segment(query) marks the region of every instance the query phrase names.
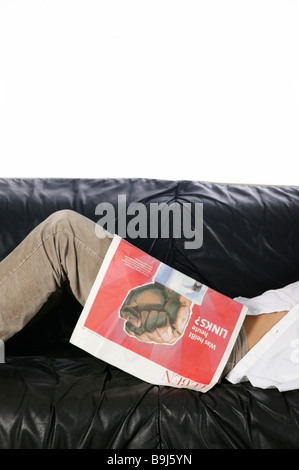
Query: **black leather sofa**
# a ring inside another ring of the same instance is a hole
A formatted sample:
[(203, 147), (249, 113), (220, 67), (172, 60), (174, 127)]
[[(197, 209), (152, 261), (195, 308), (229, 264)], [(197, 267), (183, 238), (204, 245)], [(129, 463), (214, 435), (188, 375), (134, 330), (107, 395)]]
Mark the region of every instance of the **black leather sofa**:
[[(299, 391), (279, 392), (275, 389), (258, 389), (247, 383), (232, 385), (224, 380), (206, 394), (188, 390), (157, 386), (146, 383), (91, 356), (69, 343), (69, 337), (82, 310), (67, 288), (56, 294), (51, 310), (46, 305), (26, 327), (5, 344), (5, 363), (0, 364), (0, 449), (185, 449), (225, 449), (230, 448), (271, 449), (299, 447)], [(134, 202), (180, 202), (203, 203), (203, 246), (194, 250), (184, 248), (184, 238), (138, 238), (130, 241), (164, 262), (229, 296), (254, 296), (270, 288), (277, 288), (299, 279), (299, 187), (280, 187), (220, 184), (194, 181), (172, 181), (145, 179), (0, 179), (0, 259), (4, 258), (25, 236), (30, 230), (54, 211), (70, 208), (98, 221), (95, 208), (100, 202), (110, 202), (117, 206), (117, 195), (126, 195), (127, 204)]]

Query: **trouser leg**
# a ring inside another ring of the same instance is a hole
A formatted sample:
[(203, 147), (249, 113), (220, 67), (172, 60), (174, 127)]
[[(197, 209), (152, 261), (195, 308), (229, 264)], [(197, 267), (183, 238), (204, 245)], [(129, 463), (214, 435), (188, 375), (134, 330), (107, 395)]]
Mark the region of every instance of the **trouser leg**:
[[(0, 264), (0, 339), (6, 340), (20, 330), (41, 308), (47, 301), (51, 294), (60, 289), (63, 283), (67, 280), (74, 295), (83, 307), (111, 241), (111, 237), (103, 229), (103, 235), (100, 239), (95, 232), (96, 224), (85, 217), (70, 210), (63, 210), (55, 213), (50, 216), (30, 233), (13, 252), (8, 255)], [(96, 230), (101, 230), (98, 225)]]
[(247, 338), (246, 333), (244, 326), (242, 326), (240, 330), (240, 331), (230, 355), (225, 367), (224, 368), (219, 381), (229, 373), (236, 365), (247, 353), (249, 350)]

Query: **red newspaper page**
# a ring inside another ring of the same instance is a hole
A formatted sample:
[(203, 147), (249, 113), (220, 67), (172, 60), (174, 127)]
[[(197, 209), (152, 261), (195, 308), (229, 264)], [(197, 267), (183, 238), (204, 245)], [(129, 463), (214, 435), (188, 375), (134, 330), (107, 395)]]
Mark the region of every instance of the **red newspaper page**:
[(243, 305), (207, 287), (162, 263), (119, 237), (115, 236), (72, 337), (71, 342), (103, 360), (151, 383), (188, 388), (204, 392), (211, 388), (217, 381), (226, 363), (242, 324), (247, 310)]

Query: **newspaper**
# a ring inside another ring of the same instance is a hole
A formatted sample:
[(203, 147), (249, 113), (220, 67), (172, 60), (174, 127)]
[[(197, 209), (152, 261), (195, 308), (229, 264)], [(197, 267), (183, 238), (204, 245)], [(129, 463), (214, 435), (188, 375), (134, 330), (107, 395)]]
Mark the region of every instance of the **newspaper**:
[(115, 234), (73, 333), (70, 342), (102, 360), (127, 372), (149, 383), (206, 392), (217, 383), (225, 366), (240, 330), (247, 311), (245, 306), (170, 267)]

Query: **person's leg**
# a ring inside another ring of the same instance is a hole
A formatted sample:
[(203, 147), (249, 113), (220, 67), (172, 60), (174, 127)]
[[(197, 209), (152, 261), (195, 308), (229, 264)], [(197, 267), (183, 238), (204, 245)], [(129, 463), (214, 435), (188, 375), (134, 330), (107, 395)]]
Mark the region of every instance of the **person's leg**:
[(223, 370), (220, 378), (219, 381), (220, 382), (222, 378), (230, 372), (235, 366), (247, 353), (249, 349), (248, 347), (248, 343), (245, 329), (243, 324), (235, 343), (228, 360)]
[[(103, 230), (103, 237), (99, 238), (95, 232), (96, 224), (85, 217), (70, 210), (64, 210), (54, 213), (32, 231), (17, 248), (0, 263), (0, 339), (6, 340), (18, 331), (37, 313), (53, 292), (60, 288), (64, 281), (68, 281), (72, 292), (80, 303), (84, 305), (111, 241), (108, 233)], [(98, 225), (96, 230), (102, 230)]]

